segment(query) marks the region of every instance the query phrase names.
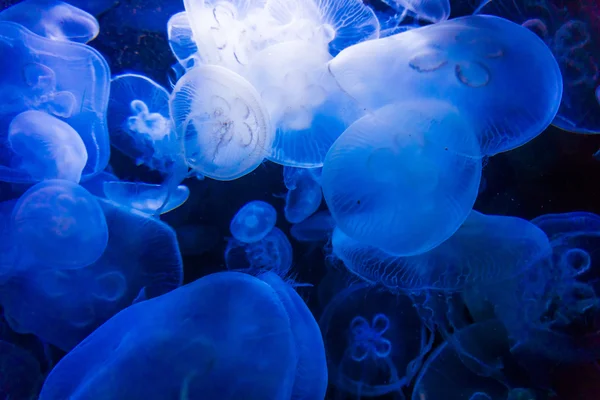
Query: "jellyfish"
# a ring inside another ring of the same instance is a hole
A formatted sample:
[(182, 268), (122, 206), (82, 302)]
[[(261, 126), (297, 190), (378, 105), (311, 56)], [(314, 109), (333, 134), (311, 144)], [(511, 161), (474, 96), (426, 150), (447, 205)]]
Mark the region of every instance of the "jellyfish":
[(230, 270), (237, 270), (252, 273), (257, 273), (263, 271), (272, 271), (281, 277), (287, 277), (289, 270), (291, 269), (293, 258), (292, 248), (288, 238), (279, 228), (274, 227), (264, 238), (256, 242), (250, 243), (245, 243), (234, 239), (230, 239), (224, 254), (226, 267)]
[[(98, 199), (108, 228), (108, 241), (105, 251), (98, 260), (84, 268), (67, 270), (52, 268), (41, 262), (18, 268), (17, 273), (13, 274), (0, 291), (0, 303), (11, 328), (20, 333), (32, 333), (46, 342), (68, 352), (111, 317), (134, 302), (142, 292), (148, 301), (180, 286), (183, 278), (183, 265), (175, 233), (169, 226), (157, 219), (134, 210), (122, 207), (103, 199)], [(54, 247), (55, 252), (62, 254), (73, 250), (69, 247)]]
[[(86, 43), (96, 38), (99, 32), (99, 26), (98, 22), (94, 16), (78, 8), (64, 2), (56, 0), (25, 0), (8, 8), (0, 12), (0, 20), (11, 21), (20, 24), (34, 33), (52, 40), (67, 41)], [(33, 14), (31, 10), (37, 11)]]
[(119, 180), (115, 175), (107, 171), (103, 171), (88, 180), (79, 184), (94, 196), (99, 197), (106, 198), (104, 191), (104, 184), (107, 182), (115, 182)]
[(274, 207), (267, 203), (262, 201), (251, 201), (243, 206), (233, 217), (230, 224), (230, 231), (235, 239), (244, 243), (252, 243), (260, 241), (271, 232), (275, 225), (277, 216)]
[[(0, 84), (3, 89), (3, 94), (0, 99), (0, 132), (8, 132), (11, 121), (20, 113), (31, 110), (47, 113), (71, 126), (83, 141), (87, 154), (87, 161), (82, 173), (82, 180), (85, 181), (106, 168), (110, 155), (110, 149), (105, 119), (109, 88), (109, 68), (104, 58), (94, 49), (81, 43), (52, 40), (34, 34), (20, 25), (12, 22), (0, 21), (0, 54), (12, 62), (4, 66)], [(27, 183), (36, 183), (26, 171), (15, 170), (11, 165), (12, 156), (4, 150), (0, 156), (0, 180), (8, 182)], [(6, 135), (2, 140), (6, 148)]]
[[(467, 16), (411, 30), (382, 39), (364, 42), (344, 50), (329, 63), (329, 70), (343, 90), (369, 110), (376, 110), (391, 103), (415, 97), (435, 98), (452, 103), (472, 124), (483, 155), (492, 155), (518, 147), (540, 134), (553, 120), (559, 108), (562, 94), (562, 77), (556, 60), (544, 42), (526, 28), (501, 18), (490, 16)], [(516, 100), (514, 93), (522, 93)], [(523, 65), (524, 58), (530, 61)]]
[(299, 223), (292, 225), (290, 232), (291, 235), (295, 240), (303, 242), (326, 241), (330, 238), (334, 228), (335, 228), (335, 222), (328, 211), (320, 211), (310, 216)]
[(133, 74), (124, 74), (114, 77), (111, 81), (111, 89), (107, 117), (109, 131), (112, 145), (129, 157), (136, 161), (138, 165), (145, 165), (152, 169), (165, 173), (170, 171), (180, 152), (180, 147), (171, 123), (169, 111), (169, 93), (162, 87), (145, 76)]
[(31, 110), (20, 113), (11, 121), (8, 131), (8, 145), (14, 154), (10, 166), (29, 175), (32, 180), (57, 179), (68, 180), (76, 183), (80, 181), (83, 170), (87, 161), (87, 151), (81, 138), (72, 127), (60, 119), (41, 111)]
[[(249, 275), (232, 272), (220, 272), (200, 279), (157, 298), (135, 304), (120, 312), (96, 330), (59, 362), (46, 379), (39, 400), (65, 399), (80, 396), (91, 399), (158, 399), (173, 398), (184, 399), (201, 398), (231, 400), (250, 396), (257, 399), (308, 399), (323, 398), (325, 386), (318, 384), (319, 390), (306, 392), (316, 397), (304, 397), (302, 391), (297, 392), (295, 383), (298, 379), (308, 385), (317, 385), (301, 378), (300, 364), (310, 367), (317, 363), (311, 359), (311, 353), (320, 349), (310, 344), (319, 342), (318, 330), (303, 324), (302, 317), (312, 317), (301, 300), (293, 298), (294, 293), (286, 293), (290, 298), (286, 299), (267, 282)], [(292, 327), (311, 333), (311, 337), (295, 337)], [(297, 338), (310, 346), (310, 353), (299, 351)]]
[(371, 290), (367, 284), (357, 284), (349, 287), (336, 295), (326, 307), (319, 321), (327, 355), (330, 382), (343, 392), (357, 397), (374, 397), (397, 391), (407, 386), (420, 367), (424, 356), (431, 344), (429, 335), (409, 297), (402, 295), (396, 296), (384, 291)]
[(181, 206), (188, 199), (190, 192), (187, 186), (179, 185), (174, 191), (169, 194), (168, 199), (164, 186), (150, 183), (115, 181), (104, 181), (103, 190), (106, 198), (120, 205), (135, 209), (146, 214), (153, 215), (157, 212), (163, 214), (173, 210)]
[(21, 248), (24, 255), (31, 256), (36, 262), (53, 268), (66, 269), (86, 267), (99, 259), (106, 249), (108, 238), (108, 230), (105, 217), (99, 204), (91, 194), (73, 182), (62, 180), (46, 180), (32, 187), (22, 195), (12, 211), (11, 221), (16, 243)]
[(15, 399), (32, 400), (37, 399), (38, 392), (43, 382), (43, 377), (39, 363), (28, 351), (4, 340), (0, 340), (0, 372), (0, 397), (4, 399)]
[(217, 66), (199, 66), (190, 70), (177, 82), (170, 99), (170, 109), (177, 133), (183, 142), (185, 160), (191, 169), (213, 179), (222, 180), (233, 180), (251, 172), (262, 162), (270, 150), (273, 139), (270, 117), (259, 95), (251, 84), (236, 73)]
[(293, 189), (288, 190), (285, 199), (285, 203), (284, 212), (286, 220), (291, 223), (298, 223), (304, 221), (318, 210), (322, 200), (322, 195), (321, 186), (313, 178), (307, 170), (300, 170)]
[(437, 247), (425, 253), (406, 257), (392, 255), (376, 247), (363, 244), (347, 236), (338, 228), (334, 230), (332, 238), (333, 254), (341, 260), (349, 271), (367, 282), (380, 285), (393, 292), (419, 292), (425, 289), (450, 292), (463, 290), (468, 287), (487, 286), (515, 277), (536, 266), (539, 261), (548, 258), (552, 251), (547, 236), (538, 228), (528, 221), (513, 217), (486, 215), (473, 211), (454, 235)]
[(198, 49), (194, 40), (193, 33), (186, 12), (181, 12), (174, 15), (172, 15), (167, 24), (167, 34), (169, 42), (169, 45), (173, 54), (177, 59), (180, 65), (186, 70), (195, 65), (197, 61), (195, 59)]
[(433, 99), (416, 99), (386, 106), (362, 118), (349, 127), (334, 144), (326, 157), (322, 174), (323, 194), (337, 227), (347, 235), (364, 244), (377, 247), (392, 254), (408, 256), (426, 252), (449, 238), (460, 226), (469, 215), (478, 193), (482, 164), (477, 141), (467, 120), (448, 103)]
[(409, 12), (417, 18), (434, 23), (438, 23), (446, 20), (449, 18), (451, 9), (449, 0), (383, 0), (388, 4), (397, 10), (405, 9), (405, 12)]

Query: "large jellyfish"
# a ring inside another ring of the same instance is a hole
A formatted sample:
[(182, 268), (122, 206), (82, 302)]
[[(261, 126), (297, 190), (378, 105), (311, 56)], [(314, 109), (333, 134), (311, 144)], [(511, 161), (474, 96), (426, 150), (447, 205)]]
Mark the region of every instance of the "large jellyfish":
[(366, 284), (357, 284), (349, 287), (335, 296), (325, 309), (319, 322), (323, 335), (327, 354), (330, 382), (341, 390), (358, 398), (379, 396), (398, 391), (403, 387), (407, 386), (420, 367), (425, 353), (430, 347), (427, 331), (410, 298), (403, 295), (397, 296), (383, 291), (373, 290)]
[[(0, 52), (4, 59), (12, 61), (3, 64), (0, 85), (2, 92), (0, 99), (0, 132), (8, 132), (8, 126), (16, 115), (28, 110), (35, 110), (45, 112), (69, 124), (79, 135), (85, 146), (87, 153), (87, 162), (82, 174), (82, 180), (87, 179), (103, 170), (108, 163), (110, 152), (105, 117), (109, 88), (109, 68), (103, 57), (95, 50), (88, 46), (79, 43), (47, 39), (37, 35), (15, 23), (1, 21), (0, 26)], [(11, 182), (35, 183), (28, 173), (14, 169), (9, 163), (13, 156), (8, 146), (5, 134), (0, 137), (0, 180)]]
[(477, 141), (468, 120), (447, 102), (433, 99), (416, 99), (386, 106), (362, 118), (348, 128), (333, 145), (325, 160), (321, 179), (325, 200), (339, 229), (357, 241), (380, 248), (396, 255), (410, 255), (422, 253), (435, 247), (452, 235), (469, 215), (477, 196), (482, 166)]
[(64, 2), (56, 0), (26, 0), (18, 3), (7, 9), (0, 12), (0, 20), (11, 21), (22, 25), (31, 31), (36, 34), (53, 40), (70, 41), (86, 43), (94, 39), (99, 34), (99, 24), (95, 17), (80, 9)]
[(342, 88), (365, 107), (375, 110), (388, 104), (417, 96), (435, 98), (452, 103), (472, 124), (484, 155), (491, 155), (518, 147), (541, 133), (553, 120), (560, 104), (562, 93), (562, 79), (559, 67), (551, 51), (536, 35), (521, 26), (501, 18), (490, 16), (468, 16), (404, 32), (382, 39), (365, 42), (344, 50), (329, 63), (329, 69)]
[(246, 204), (235, 214), (230, 223), (230, 230), (234, 238), (245, 243), (251, 243), (260, 241), (271, 232), (275, 225), (277, 216), (276, 211), (273, 206), (265, 202), (256, 200), (258, 201), (252, 201)]
[(188, 198), (190, 194), (189, 187), (182, 185), (177, 186), (168, 196), (164, 186), (155, 184), (151, 184), (140, 182), (127, 182), (115, 180), (104, 182), (103, 189), (106, 198), (120, 205), (138, 210), (146, 214), (153, 215), (158, 212), (163, 214), (173, 210), (181, 206)]
[(177, 133), (183, 142), (183, 147), (186, 162), (194, 171), (211, 178), (219, 180), (233, 180), (253, 171), (263, 160), (270, 151), (273, 138), (270, 117), (259, 95), (251, 84), (238, 74), (218, 66), (200, 66), (189, 70), (177, 83), (170, 98), (170, 109)]
[(248, 275), (230, 272), (223, 272), (207, 276), (161, 297), (136, 304), (124, 310), (95, 331), (83, 342), (63, 358), (48, 376), (41, 393), (40, 400), (62, 399), (80, 396), (89, 399), (159, 399), (172, 398), (187, 399), (198, 398), (232, 400), (250, 397), (254, 399), (316, 399), (325, 397), (322, 372), (323, 349), (311, 315), (297, 295), (284, 288), (273, 287), (271, 278), (264, 281)]
[[(102, 209), (95, 198), (83, 188), (72, 182), (61, 180), (46, 180), (32, 187), (22, 195), (12, 211), (12, 228), (14, 237), (20, 253), (25, 259), (24, 263), (33, 262), (53, 268), (62, 269), (80, 268), (90, 265), (99, 259), (106, 249), (108, 238), (108, 230), (106, 220)], [(34, 260), (25, 261), (28, 257)]]
[(114, 77), (111, 81), (110, 99), (108, 107), (107, 118), (111, 144), (129, 157), (136, 161), (138, 165), (143, 164), (150, 168), (164, 173), (169, 172), (180, 155), (181, 149), (172, 126), (169, 111), (169, 93), (162, 87), (145, 76), (133, 74), (124, 74)]
[(10, 163), (12, 167), (23, 173), (28, 174), (33, 181), (39, 181), (47, 179), (60, 179), (67, 180), (77, 183), (79, 182), (88, 157), (86, 148), (80, 136), (71, 126), (60, 119), (41, 111), (29, 110), (18, 114), (11, 122), (8, 129), (8, 145), (14, 154)]
[[(20, 333), (33, 333), (46, 342), (68, 352), (98, 327), (119, 311), (129, 306), (135, 301), (157, 297), (180, 286), (183, 278), (183, 265), (174, 231), (167, 225), (159, 220), (130, 209), (117, 206), (103, 199), (99, 199), (108, 227), (108, 245), (99, 260), (84, 268), (65, 270), (53, 269), (41, 262), (22, 268), (0, 288), (0, 301), (11, 328)], [(62, 255), (73, 250), (69, 247), (55, 247), (54, 251)]]

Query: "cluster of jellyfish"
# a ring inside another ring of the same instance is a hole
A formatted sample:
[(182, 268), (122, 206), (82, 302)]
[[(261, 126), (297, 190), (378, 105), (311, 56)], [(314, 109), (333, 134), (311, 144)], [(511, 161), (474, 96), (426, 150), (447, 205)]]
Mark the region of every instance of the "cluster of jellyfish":
[[(529, 143), (552, 125), (571, 133), (600, 134), (600, 7), (592, 0), (580, 0), (576, 5), (557, 0), (166, 0), (160, 30), (176, 60), (170, 88), (137, 71), (111, 75), (113, 67), (93, 45), (101, 26), (95, 16), (111, 12), (113, 1), (24, 0), (0, 11), (0, 258), (0, 399), (105, 399), (302, 400), (373, 398), (427, 400), (575, 399), (552, 386), (557, 367), (594, 364), (600, 356), (600, 215), (584, 211), (540, 215), (534, 219), (480, 213), (473, 206), (485, 183), (481, 171), (489, 158)], [(172, 227), (165, 218), (191, 202), (193, 182), (240, 180), (268, 163), (276, 165), (286, 192), (248, 201), (232, 215), (217, 215), (228, 223), (228, 236), (190, 226)], [(202, 255), (221, 240), (224, 244), (219, 269), (190, 282), (185, 254)], [(321, 248), (322, 280), (303, 281), (307, 248)], [(112, 164), (115, 156), (143, 172), (144, 179)], [(152, 21), (139, 9), (140, 25)]]

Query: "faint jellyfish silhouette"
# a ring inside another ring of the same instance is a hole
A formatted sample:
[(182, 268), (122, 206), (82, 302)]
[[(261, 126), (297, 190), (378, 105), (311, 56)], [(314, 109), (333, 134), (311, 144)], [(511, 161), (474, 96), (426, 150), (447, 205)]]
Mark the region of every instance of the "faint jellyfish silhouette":
[(295, 174), (293, 188), (289, 188), (285, 198), (284, 214), (287, 221), (291, 223), (298, 223), (304, 221), (318, 210), (322, 200), (322, 192), (320, 184), (315, 180), (308, 169), (299, 169)]
[(269, 234), (275, 225), (277, 216), (276, 211), (272, 205), (262, 201), (252, 201), (247, 203), (235, 214), (230, 223), (230, 231), (235, 239), (245, 243), (252, 243), (260, 241)]
[(292, 226), (290, 230), (290, 234), (295, 240), (303, 242), (325, 241), (330, 238), (335, 227), (335, 222), (328, 211), (321, 211), (314, 214), (303, 221)]
[(170, 193), (168, 197), (165, 189), (162, 185), (152, 184), (141, 182), (105, 181), (103, 187), (104, 193), (106, 198), (122, 206), (138, 210), (146, 214), (153, 215), (160, 210), (160, 214), (166, 213), (179, 207), (186, 202), (190, 194), (188, 186), (178, 185), (175, 190)]
[(449, 0), (385, 0), (383, 1), (395, 9), (398, 10), (406, 9), (412, 15), (416, 16), (416, 18), (435, 23), (441, 22), (449, 18), (451, 9)]

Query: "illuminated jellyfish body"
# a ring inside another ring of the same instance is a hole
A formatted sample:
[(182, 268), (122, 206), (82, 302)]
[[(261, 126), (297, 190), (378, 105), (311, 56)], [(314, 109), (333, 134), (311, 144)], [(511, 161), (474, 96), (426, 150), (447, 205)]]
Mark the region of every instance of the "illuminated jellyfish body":
[(186, 70), (192, 67), (197, 63), (196, 56), (198, 49), (194, 40), (193, 33), (186, 12), (181, 12), (171, 16), (167, 24), (167, 34), (170, 48), (173, 54), (176, 58), (181, 66)]
[(396, 10), (403, 9), (420, 19), (435, 23), (441, 22), (447, 20), (450, 15), (450, 11), (451, 9), (449, 0), (384, 0), (385, 3), (388, 4)]
[[(95, 331), (83, 342), (61, 360), (49, 375), (42, 389), (40, 400), (62, 399), (82, 396), (90, 400), (111, 398), (117, 400), (142, 399), (194, 399), (198, 398), (232, 400), (250, 396), (257, 399), (316, 399), (325, 397), (324, 370), (317, 366), (324, 359), (322, 346), (318, 348), (319, 336), (311, 316), (302, 301), (288, 289), (274, 288), (272, 280), (264, 281), (249, 275), (231, 272), (221, 272), (204, 277), (158, 298), (135, 304), (116, 315)], [(311, 336), (296, 336), (300, 331)], [(298, 349), (302, 342), (308, 346)]]
[[(69, 124), (82, 139), (87, 152), (87, 162), (82, 174), (82, 181), (87, 179), (103, 170), (107, 166), (110, 153), (105, 118), (109, 87), (109, 68), (103, 57), (95, 50), (83, 44), (72, 42), (51, 40), (36, 35), (19, 25), (11, 22), (0, 22), (0, 54), (12, 62), (3, 64), (0, 85), (4, 89), (0, 98), (0, 132), (7, 132), (9, 125), (15, 116), (27, 110), (35, 110), (45, 112)], [(35, 182), (26, 171), (20, 171), (11, 166), (11, 161), (15, 156), (9, 147), (5, 133), (0, 136), (0, 181), (30, 183)]]
[(315, 180), (307, 169), (298, 170), (293, 189), (289, 189), (286, 195), (285, 200), (284, 212), (286, 220), (291, 223), (299, 223), (305, 220), (317, 211), (322, 201), (322, 192), (320, 184)]
[(39, 181), (47, 179), (62, 179), (78, 183), (80, 179), (88, 158), (85, 146), (80, 136), (69, 124), (47, 113), (30, 109), (19, 114), (11, 121), (8, 130), (8, 144), (14, 154), (10, 164), (21, 173), (28, 174), (32, 181)]
[(3, 372), (0, 375), (0, 398), (5, 399), (15, 399), (32, 400), (37, 399), (38, 392), (43, 382), (43, 377), (40, 368), (39, 362), (27, 351), (7, 341), (0, 340), (0, 370)]
[(405, 257), (392, 255), (376, 247), (360, 243), (346, 235), (338, 227), (334, 230), (332, 238), (333, 254), (342, 261), (349, 271), (368, 282), (380, 284), (393, 292), (403, 291), (416, 292), (426, 289), (448, 291), (459, 291), (469, 287), (504, 281), (533, 267), (535, 263), (551, 254), (551, 248), (547, 237), (542, 231), (528, 221), (513, 217), (486, 215), (473, 211), (454, 235), (440, 245), (426, 253)]
[(177, 141), (170, 118), (169, 109), (169, 93), (162, 87), (145, 76), (133, 74), (125, 74), (114, 77), (111, 81), (111, 87), (107, 118), (111, 144), (126, 155), (136, 161), (137, 165), (144, 164), (150, 168), (164, 173), (170, 171), (180, 152), (180, 145)]
[(321, 181), (324, 196), (330, 211), (339, 229), (357, 241), (380, 248), (396, 255), (410, 255), (422, 253), (435, 247), (452, 235), (469, 215), (478, 192), (482, 165), (477, 140), (468, 122), (448, 103), (433, 99), (415, 99), (411, 101), (390, 104), (362, 118), (350, 126), (333, 145), (325, 160)]
[(154, 215), (158, 210), (162, 214), (166, 213), (182, 205), (188, 199), (190, 192), (187, 186), (181, 185), (177, 186), (175, 190), (171, 192), (167, 199), (167, 193), (164, 186), (156, 184), (151, 184), (140, 182), (125, 182), (124, 181), (104, 181), (103, 189), (105, 197), (119, 205), (126, 207), (135, 209), (149, 215)]
[(170, 110), (178, 136), (183, 142), (184, 157), (187, 164), (193, 171), (217, 180), (232, 180), (247, 174), (256, 168), (270, 151), (273, 138), (270, 118), (260, 96), (249, 82), (235, 73), (218, 66), (200, 66), (189, 70), (177, 83), (170, 97)]
[(264, 238), (256, 242), (250, 243), (245, 243), (234, 239), (230, 239), (224, 254), (226, 267), (230, 270), (237, 270), (250, 273), (257, 273), (263, 271), (272, 271), (281, 277), (286, 277), (292, 265), (293, 257), (292, 248), (288, 238), (280, 229), (274, 227)]
[(295, 240), (303, 242), (324, 241), (328, 240), (330, 238), (335, 227), (335, 222), (328, 211), (321, 211), (312, 215), (303, 221), (292, 226), (290, 230), (290, 234)]
[(600, 13), (596, 0), (585, 0), (574, 2), (559, 2), (548, 0), (529, 1), (525, 0), (503, 0), (501, 1), (491, 1), (481, 8), (480, 13), (497, 15), (523, 25), (541, 37), (551, 49), (560, 67), (564, 84), (562, 101), (553, 124), (561, 129), (579, 133), (600, 133), (600, 103), (597, 93), (597, 88), (600, 83)]
[(253, 63), (248, 65), (247, 77), (259, 92), (268, 111), (275, 129), (275, 135), (271, 151), (267, 157), (271, 161), (287, 166), (309, 168), (321, 167), (325, 156), (330, 147), (343, 131), (362, 114), (355, 102), (342, 91), (327, 71), (327, 62), (332, 59), (326, 49), (321, 49), (311, 42), (301, 41), (292, 41), (271, 46), (260, 52)]
[[(70, 41), (86, 43), (94, 39), (99, 34), (99, 26), (98, 22), (94, 16), (78, 8), (64, 2), (56, 0), (26, 0), (14, 5), (0, 13), (0, 20), (11, 21), (22, 25), (31, 31), (36, 34), (50, 39), (62, 41)], [(30, 12), (33, 8), (37, 11), (34, 13)]]
[(319, 326), (303, 299), (298, 295), (291, 285), (285, 282), (276, 274), (272, 272), (264, 272), (257, 277), (270, 285), (276, 292), (288, 313), (292, 332), (296, 346), (298, 358), (296, 368), (296, 373), (292, 391), (294, 399), (305, 400), (325, 398), (325, 394), (327, 390), (328, 376), (326, 357), (323, 340)]
[[(374, 110), (394, 102), (417, 96), (442, 99), (452, 103), (472, 124), (480, 143), (482, 155), (492, 155), (518, 147), (540, 134), (553, 120), (560, 104), (562, 92), (562, 79), (559, 67), (553, 55), (543, 41), (527, 29), (504, 19), (492, 16), (470, 16), (450, 20), (397, 34), (383, 39), (364, 42), (343, 51), (329, 63), (329, 69), (343, 90), (356, 99), (364, 107)], [(515, 99), (516, 92), (524, 94)]]
[[(181, 286), (183, 271), (182, 261), (174, 231), (167, 225), (159, 220), (130, 209), (117, 206), (103, 199), (99, 199), (108, 227), (108, 243), (102, 257), (92, 264), (84, 268), (69, 270), (50, 269), (47, 264), (39, 263), (22, 268), (20, 272), (12, 276), (0, 290), (0, 303), (4, 309), (5, 315), (12, 329), (20, 333), (31, 333), (65, 351), (69, 351), (116, 313), (132, 304), (136, 300), (154, 298)], [(55, 252), (62, 254), (72, 249), (56, 246)]]
[(423, 356), (429, 346), (426, 330), (410, 298), (402, 295), (396, 296), (384, 291), (371, 290), (367, 284), (357, 284), (350, 287), (337, 294), (325, 309), (319, 321), (324, 340), (327, 357), (330, 383), (342, 391), (358, 397), (373, 397), (399, 391), (402, 387), (407, 386), (420, 367)]
[(275, 226), (277, 216), (275, 208), (268, 203), (261, 201), (251, 201), (243, 206), (234, 216), (230, 223), (230, 231), (236, 240), (246, 243), (253, 243), (262, 240)]
[(12, 212), (11, 221), (14, 240), (24, 258), (25, 263), (32, 262), (59, 270), (85, 267), (97, 261), (106, 249), (108, 238), (107, 222), (100, 206), (94, 196), (77, 184), (62, 180), (47, 180), (33, 186), (20, 197)]
[[(449, 342), (444, 342), (429, 356), (424, 366), (416, 379), (412, 396), (412, 400), (430, 399), (465, 400), (506, 400), (509, 388), (492, 378), (479, 375), (467, 367), (461, 360), (459, 351)], [(456, 336), (471, 335), (470, 330), (479, 329), (477, 323), (455, 333)]]

